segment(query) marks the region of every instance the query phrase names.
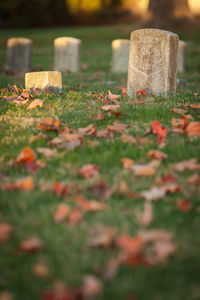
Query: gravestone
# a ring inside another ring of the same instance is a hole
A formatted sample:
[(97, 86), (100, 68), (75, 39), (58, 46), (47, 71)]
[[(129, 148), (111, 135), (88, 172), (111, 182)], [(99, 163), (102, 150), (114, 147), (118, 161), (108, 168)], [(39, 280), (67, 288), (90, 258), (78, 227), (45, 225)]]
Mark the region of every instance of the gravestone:
[(7, 42), (7, 57), (5, 69), (8, 71), (19, 72), (25, 72), (30, 70), (31, 68), (31, 56), (32, 44), (32, 40), (25, 38), (9, 38)]
[(149, 94), (160, 95), (167, 95), (176, 91), (176, 84), (178, 52), (178, 35), (170, 32), (156, 29), (142, 29), (131, 32), (129, 62), (127, 92), (130, 97), (135, 95), (138, 90), (145, 89)]
[(75, 38), (69, 37), (59, 37), (61, 38), (56, 38), (54, 41), (54, 70), (61, 71), (65, 71), (78, 72), (80, 68), (80, 50), (81, 40)]
[(61, 92), (62, 90), (62, 79), (61, 72), (55, 71), (46, 71), (42, 72), (34, 72), (26, 73), (25, 76), (25, 85), (26, 89), (33, 89), (44, 90), (48, 88), (49, 89), (53, 92)]
[(129, 52), (130, 46), (130, 41), (125, 39), (117, 39), (112, 42), (112, 72), (123, 73), (127, 73), (128, 71)]
[(178, 51), (178, 72), (181, 73), (185, 71), (185, 61), (186, 53), (187, 43), (183, 41), (180, 40), (179, 42)]

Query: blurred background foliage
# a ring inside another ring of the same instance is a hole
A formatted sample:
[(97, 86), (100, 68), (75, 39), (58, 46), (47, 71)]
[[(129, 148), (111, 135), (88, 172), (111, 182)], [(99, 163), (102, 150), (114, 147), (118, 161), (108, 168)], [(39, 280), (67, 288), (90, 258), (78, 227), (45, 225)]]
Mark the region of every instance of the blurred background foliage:
[(183, 3), (188, 3), (192, 11), (200, 12), (200, 0), (0, 0), (0, 27), (19, 27), (42, 26), (55, 26), (78, 25), (105, 24), (128, 21), (147, 16), (150, 11), (148, 8), (150, 4), (156, 7), (156, 10), (160, 13), (159, 7), (164, 9), (166, 2), (168, 6), (177, 6), (180, 12), (179, 6)]

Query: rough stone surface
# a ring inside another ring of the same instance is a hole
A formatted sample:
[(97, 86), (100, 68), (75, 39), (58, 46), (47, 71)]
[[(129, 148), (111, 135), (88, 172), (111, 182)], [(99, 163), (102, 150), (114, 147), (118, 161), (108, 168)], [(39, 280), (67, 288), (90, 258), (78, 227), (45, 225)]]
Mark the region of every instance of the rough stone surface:
[(31, 68), (31, 56), (32, 44), (32, 40), (25, 38), (9, 38), (7, 42), (7, 57), (5, 69), (8, 71), (19, 72), (25, 72), (30, 70)]
[(156, 29), (142, 29), (131, 32), (129, 64), (127, 92), (130, 97), (134, 96), (139, 89), (146, 89), (148, 93), (156, 95), (167, 95), (176, 91), (176, 84), (178, 52), (178, 35), (170, 32)]
[(67, 37), (61, 37), (54, 40), (54, 69), (58, 71), (65, 71), (78, 72), (80, 68), (80, 50), (81, 40), (75, 38)]
[(25, 76), (25, 85), (26, 89), (31, 89), (35, 88), (41, 90), (45, 90), (43, 89), (50, 88), (52, 91), (57, 92), (61, 92), (62, 90), (62, 79), (61, 72), (55, 71), (45, 71), (43, 72), (36, 72), (26, 73)]
[(130, 46), (130, 41), (125, 39), (117, 39), (119, 40), (114, 40), (112, 43), (112, 70), (113, 72), (122, 73), (127, 73), (128, 71), (129, 52)]
[(178, 72), (181, 73), (185, 71), (185, 61), (186, 53), (187, 43), (183, 41), (180, 40), (179, 42), (178, 51)]

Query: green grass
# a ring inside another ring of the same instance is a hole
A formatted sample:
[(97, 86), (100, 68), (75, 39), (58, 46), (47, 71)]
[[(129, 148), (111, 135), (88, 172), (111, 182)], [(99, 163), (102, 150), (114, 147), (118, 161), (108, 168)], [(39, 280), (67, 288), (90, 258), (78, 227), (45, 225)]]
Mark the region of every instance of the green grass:
[[(102, 279), (97, 270), (116, 254), (116, 250), (86, 249), (89, 228), (100, 223), (114, 227), (119, 234), (127, 232), (134, 236), (140, 228), (134, 212), (143, 206), (143, 202), (140, 198), (131, 200), (116, 193), (106, 201), (109, 208), (107, 212), (85, 213), (80, 225), (70, 226), (67, 221), (61, 224), (55, 224), (52, 215), (61, 200), (50, 192), (40, 190), (42, 185), (58, 181), (75, 182), (87, 197), (93, 199), (86, 189), (93, 184), (93, 180), (81, 179), (77, 174), (79, 168), (90, 163), (101, 165), (100, 178), (106, 180), (109, 185), (125, 180), (133, 191), (142, 191), (150, 188), (157, 177), (173, 173), (182, 188), (181, 192), (167, 197), (163, 200), (153, 203), (154, 219), (148, 229), (164, 229), (173, 233), (179, 250), (166, 264), (153, 267), (140, 267), (132, 268), (125, 266), (121, 267), (115, 278), (109, 282), (105, 281), (103, 294), (99, 299), (124, 299), (135, 294), (139, 300), (198, 300), (200, 293), (199, 285), (200, 273), (199, 248), (200, 244), (199, 186), (187, 186), (186, 179), (195, 172), (174, 173), (170, 168), (171, 164), (195, 157), (199, 158), (200, 148), (199, 138), (190, 139), (186, 136), (169, 133), (167, 137), (167, 145), (163, 150), (168, 156), (154, 176), (150, 178), (136, 177), (131, 173), (123, 170), (121, 159), (126, 156), (138, 163), (146, 163), (150, 161), (146, 156), (149, 150), (158, 148), (155, 136), (149, 136), (152, 145), (131, 145), (122, 143), (118, 133), (112, 140), (100, 139), (100, 143), (95, 149), (85, 144), (72, 151), (67, 150), (64, 156), (59, 155), (48, 160), (38, 153), (37, 157), (46, 164), (46, 168), (41, 168), (33, 175), (36, 186), (34, 192), (6, 191), (0, 190), (0, 219), (13, 225), (13, 233), (10, 241), (0, 246), (0, 291), (8, 290), (13, 294), (15, 300), (31, 300), (40, 299), (40, 292), (53, 284), (57, 280), (65, 281), (71, 287), (79, 287), (85, 274), (95, 274)], [(70, 128), (85, 127), (91, 123), (95, 123), (99, 130), (116, 121), (114, 117), (106, 117), (101, 121), (92, 121), (89, 116), (98, 112), (102, 104), (94, 98), (93, 93), (105, 92), (109, 89), (114, 93), (121, 93), (120, 88), (126, 85), (126, 75), (114, 75), (110, 72), (111, 52), (110, 42), (116, 38), (128, 38), (134, 25), (102, 27), (1, 31), (0, 40), (0, 88), (15, 84), (24, 87), (24, 76), (20, 75), (9, 76), (3, 73), (6, 51), (6, 39), (12, 36), (23, 36), (33, 39), (33, 70), (51, 70), (53, 61), (53, 38), (65, 35), (83, 39), (81, 63), (87, 64), (88, 69), (77, 74), (63, 74), (64, 93), (60, 95), (44, 95), (39, 98), (45, 99), (43, 108), (27, 111), (27, 106), (21, 107), (7, 103), (0, 94), (0, 135), (1, 139), (0, 154), (0, 175), (7, 178), (1, 181), (15, 181), (31, 174), (22, 166), (8, 166), (9, 160), (17, 157), (23, 148), (29, 145), (35, 152), (38, 147), (49, 147), (46, 140), (38, 139), (30, 145), (29, 138), (38, 133), (37, 122), (48, 117), (58, 118)], [(196, 103), (200, 100), (192, 94), (199, 91), (200, 31), (180, 33), (181, 38), (189, 42), (187, 62), (187, 72), (179, 76), (187, 80), (187, 86), (178, 88), (177, 95), (166, 98), (157, 98), (144, 105), (135, 105), (128, 99), (122, 97), (120, 101), (122, 116), (119, 121), (131, 125), (129, 134), (143, 136), (146, 128), (150, 127), (151, 120), (158, 120), (164, 125), (170, 127), (172, 117), (179, 117), (170, 113), (170, 109), (185, 103)], [(24, 254), (19, 251), (19, 244), (25, 237), (38, 236), (45, 244), (44, 250), (36, 254)], [(36, 262), (43, 262), (47, 264), (51, 275), (46, 279), (40, 279), (33, 274), (32, 269)], [(187, 214), (174, 209), (178, 198), (190, 199), (193, 207)], [(189, 110), (195, 120), (199, 121), (199, 111)], [(87, 80), (96, 72), (100, 73), (92, 80)], [(46, 132), (50, 138), (56, 134)], [(89, 136), (86, 140), (98, 140)], [(57, 149), (60, 154), (64, 149)], [(65, 198), (65, 202), (70, 200)]]

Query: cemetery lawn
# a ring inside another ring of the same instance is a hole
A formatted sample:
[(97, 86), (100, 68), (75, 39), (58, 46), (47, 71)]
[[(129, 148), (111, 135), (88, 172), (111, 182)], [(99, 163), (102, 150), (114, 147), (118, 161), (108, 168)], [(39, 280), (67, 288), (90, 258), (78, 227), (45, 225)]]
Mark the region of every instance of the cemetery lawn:
[[(84, 275), (94, 275), (103, 283), (103, 292), (97, 299), (110, 300), (134, 299), (145, 300), (196, 300), (200, 298), (200, 261), (199, 257), (200, 241), (200, 190), (199, 179), (187, 181), (191, 176), (198, 173), (198, 168), (177, 172), (173, 167), (175, 163), (195, 158), (200, 162), (200, 137), (172, 132), (171, 118), (181, 119), (179, 114), (171, 113), (171, 108), (188, 109), (186, 115), (192, 115), (195, 121), (200, 121), (200, 109), (188, 106), (200, 102), (199, 94), (200, 90), (200, 30), (180, 33), (180, 38), (189, 42), (187, 65), (187, 72), (178, 77), (184, 80), (177, 90), (177, 94), (168, 98), (158, 97), (145, 97), (143, 105), (122, 95), (121, 87), (126, 85), (126, 75), (114, 74), (110, 72), (111, 53), (111, 40), (119, 38), (127, 38), (135, 26), (127, 25), (120, 26), (60, 29), (10, 30), (1, 30), (0, 41), (0, 89), (15, 85), (24, 88), (24, 75), (4, 75), (3, 69), (6, 51), (6, 39), (12, 36), (21, 36), (33, 39), (33, 70), (52, 70), (53, 58), (53, 39), (62, 36), (73, 36), (83, 40), (81, 60), (83, 70), (78, 74), (63, 74), (64, 91), (61, 95), (50, 94), (34, 95), (34, 99), (40, 98), (44, 101), (43, 106), (27, 111), (29, 103), (22, 106), (7, 102), (3, 96), (14, 95), (11, 91), (0, 90), (0, 177), (1, 181), (0, 194), (0, 223), (8, 223), (13, 228), (10, 237), (0, 245), (0, 296), (2, 291), (9, 291), (15, 300), (33, 300), (40, 299), (42, 292), (53, 287), (58, 280), (66, 283), (69, 288), (76, 289), (82, 285)], [(144, 209), (144, 200), (140, 194), (154, 186), (161, 187), (156, 179), (170, 175), (179, 187), (174, 193), (164, 195), (159, 201), (152, 201), (153, 211), (153, 218), (146, 231), (162, 229), (172, 234), (176, 245), (176, 251), (164, 261), (153, 265), (146, 265), (140, 262), (129, 264), (121, 264), (115, 276), (110, 280), (105, 280), (104, 268), (111, 258), (116, 258), (120, 252), (116, 242), (106, 248), (102, 247), (90, 248), (88, 244), (90, 230), (100, 224), (114, 228), (116, 232), (116, 239), (122, 234), (128, 234), (134, 238), (143, 228), (136, 216), (136, 211)], [(51, 146), (48, 142), (58, 135), (58, 131), (45, 131), (36, 126), (48, 117), (60, 121), (70, 128), (78, 129), (93, 124), (97, 130), (104, 129), (115, 121), (131, 125), (122, 133), (134, 136), (138, 140), (134, 144), (122, 142), (120, 133), (114, 132), (112, 138), (98, 138), (94, 135), (83, 136), (83, 144), (72, 150)], [(87, 199), (100, 202), (99, 197), (103, 193), (101, 187), (93, 194), (89, 188), (104, 180), (108, 187), (113, 187), (114, 192), (104, 201), (108, 209), (104, 211), (87, 211), (80, 209), (82, 220), (76, 225), (71, 225), (68, 217), (62, 223), (56, 223), (53, 216), (60, 202), (67, 204), (72, 208), (79, 208), (76, 199), (78, 193)], [(136, 164), (146, 164), (152, 161), (146, 154), (151, 150), (160, 150), (168, 156), (152, 176), (136, 176), (133, 170), (123, 169), (122, 158), (130, 158)], [(157, 120), (168, 129), (165, 148), (160, 149), (155, 134), (144, 135), (147, 129), (151, 127), (151, 120)], [(108, 90), (122, 97), (118, 99), (121, 114), (119, 119), (114, 115), (101, 110)], [(16, 164), (15, 161), (25, 147), (29, 147), (34, 151), (37, 158), (32, 165)], [(42, 242), (44, 247), (33, 253), (22, 249), (21, 244), (26, 238), (38, 237)], [(30, 176), (34, 181), (33, 191), (25, 191), (23, 185), (16, 190), (6, 188), (5, 183), (12, 183)], [(99, 175), (87, 179), (80, 176), (79, 171), (83, 166), (90, 164), (100, 165)], [(51, 190), (54, 182), (74, 183), (75, 193), (60, 195), (58, 189)], [(48, 159), (36, 150), (42, 147), (56, 149), (56, 154)], [(97, 115), (98, 111), (102, 111), (104, 116), (103, 120), (91, 120), (91, 115)], [(125, 191), (119, 191), (124, 181), (127, 185)], [(36, 160), (39, 160), (39, 168), (35, 171)], [(35, 270), (36, 265), (42, 266), (43, 270)]]

